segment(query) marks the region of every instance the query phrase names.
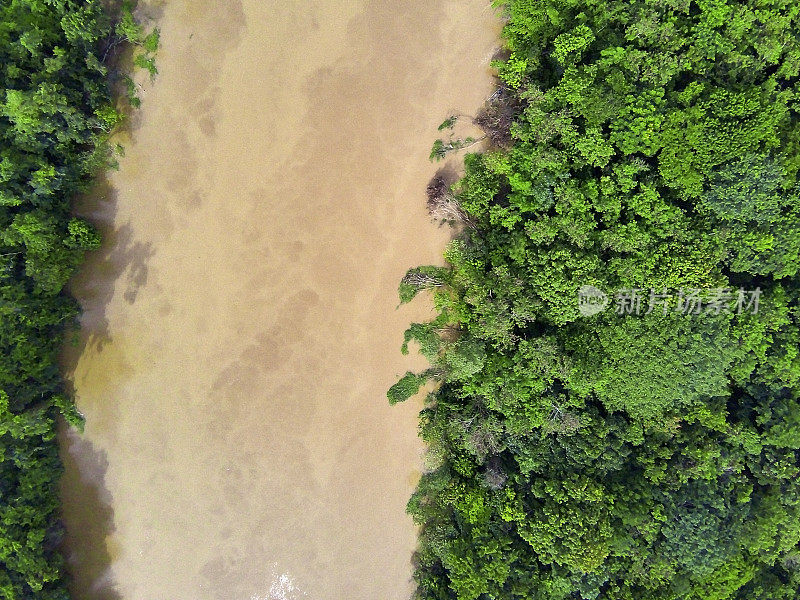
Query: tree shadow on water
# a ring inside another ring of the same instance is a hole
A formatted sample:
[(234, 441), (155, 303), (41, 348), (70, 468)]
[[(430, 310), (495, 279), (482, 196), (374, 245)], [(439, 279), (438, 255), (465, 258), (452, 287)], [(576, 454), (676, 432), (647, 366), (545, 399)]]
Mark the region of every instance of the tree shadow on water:
[[(80, 329), (72, 328), (59, 358), (64, 376), (64, 391), (72, 398), (76, 397), (73, 379), (76, 365), (86, 351), (102, 352), (111, 339), (107, 311), (115, 293), (121, 293), (124, 300), (131, 304), (135, 302), (138, 289), (146, 283), (148, 272), (147, 262), (155, 254), (150, 243), (137, 240), (131, 225), (116, 223), (117, 207), (117, 192), (105, 177), (100, 175), (90, 191), (75, 201), (74, 212), (92, 223), (101, 232), (103, 242), (100, 248), (87, 254), (85, 261), (69, 283), (69, 292), (81, 306)], [(59, 447), (64, 470), (60, 483), (62, 518), (65, 532), (60, 548), (66, 560), (72, 599), (77, 600), (123, 600), (112, 577), (113, 547), (108, 544), (114, 529), (111, 496), (104, 484), (108, 461), (105, 451), (98, 449), (88, 437), (62, 422), (59, 427)]]
[(139, 289), (146, 284), (148, 276), (148, 262), (156, 253), (151, 243), (138, 240), (130, 224), (119, 225), (114, 222), (117, 209), (117, 192), (104, 177), (100, 177), (88, 196), (77, 203), (76, 213), (91, 222), (101, 233), (102, 243), (98, 250), (88, 253), (85, 261), (69, 284), (69, 291), (80, 303), (82, 312), (80, 341), (78, 355), (88, 348), (100, 351), (110, 341), (109, 324), (106, 316), (107, 308), (114, 295), (121, 290), (124, 300), (131, 305), (135, 302)]
[(62, 423), (59, 434), (61, 443), (61, 456), (65, 470), (60, 482), (62, 501), (62, 520), (67, 530), (61, 548), (69, 570), (71, 596), (75, 600), (122, 600), (111, 574), (111, 565), (114, 559), (113, 552), (109, 545), (109, 537), (114, 532), (113, 513), (111, 506), (111, 495), (105, 487), (105, 475), (108, 465), (105, 451), (98, 451), (91, 442), (74, 429)]

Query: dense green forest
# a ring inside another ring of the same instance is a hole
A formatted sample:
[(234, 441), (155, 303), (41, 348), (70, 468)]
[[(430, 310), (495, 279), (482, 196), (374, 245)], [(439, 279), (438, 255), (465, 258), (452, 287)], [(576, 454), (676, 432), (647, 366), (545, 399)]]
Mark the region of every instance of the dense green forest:
[(114, 79), (131, 92), (130, 99), (134, 105), (136, 84), (110, 65), (126, 45), (140, 46), (132, 61), (154, 73), (152, 55), (158, 43), (158, 31), (145, 37), (126, 4), (111, 14), (97, 0), (1, 0), (0, 5), (0, 76), (4, 88), (0, 97), (0, 419), (0, 599), (67, 599), (63, 557), (58, 552), (62, 536), (57, 489), (61, 468), (55, 436), (59, 414), (78, 426), (81, 421), (64, 389), (57, 361), (67, 327), (75, 322), (79, 307), (61, 290), (81, 262), (85, 252), (99, 246), (99, 236), (88, 223), (71, 215), (71, 201), (89, 185), (94, 175), (114, 162), (108, 135), (123, 117), (113, 103), (111, 90)]
[[(800, 598), (800, 276), (800, 86), (800, 4), (794, 0), (509, 0), (500, 3), (508, 18), (504, 31), (507, 52), (495, 63), (502, 85), (476, 120), (486, 131), (492, 147), (465, 157), (465, 175), (456, 183), (437, 176), (428, 189), (431, 214), (459, 226), (446, 252), (449, 268), (426, 267), (410, 270), (399, 287), (403, 302), (430, 288), (440, 315), (434, 322), (413, 325), (406, 334), (432, 362), (427, 372), (405, 375), (388, 393), (391, 402), (404, 400), (428, 383), (420, 430), (430, 449), (429, 466), (408, 506), (421, 531), (416, 574), (420, 599), (786, 600)], [(579, 304), (581, 290), (608, 304)], [(438, 141), (433, 155), (464, 144)]]

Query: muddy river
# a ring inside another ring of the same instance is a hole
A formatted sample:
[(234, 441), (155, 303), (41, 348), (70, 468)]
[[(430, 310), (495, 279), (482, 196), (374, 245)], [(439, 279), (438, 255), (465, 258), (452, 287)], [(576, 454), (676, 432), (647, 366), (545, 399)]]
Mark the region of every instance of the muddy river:
[(425, 300), (397, 310), (396, 284), (409, 266), (438, 262), (449, 232), (432, 224), (424, 210), (424, 187), (436, 168), (427, 157), (437, 126), (449, 112), (474, 113), (491, 91), (490, 64), (500, 22), (486, 0), (320, 0), (308, 2), (261, 0), (170, 0), (141, 8), (162, 29), (157, 80), (142, 82), (142, 106), (119, 139), (126, 149), (117, 172), (78, 208), (104, 231), (104, 248), (93, 254), (71, 287), (84, 309), (80, 341), (65, 352), (64, 367), (86, 420), (85, 433), (63, 432), (62, 451), (67, 469), (62, 484), (68, 555), (77, 600), (406, 600), (410, 594), (415, 529), (404, 508), (422, 466), (415, 403), (389, 408), (384, 393), (400, 374), (423, 363), (398, 351), (406, 325), (430, 314)]

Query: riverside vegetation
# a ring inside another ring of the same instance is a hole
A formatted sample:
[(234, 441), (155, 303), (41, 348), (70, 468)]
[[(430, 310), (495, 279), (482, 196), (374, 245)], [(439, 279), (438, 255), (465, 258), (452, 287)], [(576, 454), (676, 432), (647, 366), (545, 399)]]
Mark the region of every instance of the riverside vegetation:
[[(800, 329), (800, 186), (800, 87), (800, 4), (793, 0), (509, 0), (499, 3), (507, 14), (505, 57), (495, 63), (502, 85), (478, 119), (492, 143), (487, 151), (464, 157), (465, 175), (454, 184), (439, 176), (428, 189), (432, 215), (460, 226), (445, 255), (450, 266), (412, 268), (400, 285), (401, 301), (410, 301), (421, 289), (431, 289), (439, 317), (408, 329), (403, 350), (414, 340), (432, 365), (423, 373), (407, 373), (389, 392), (390, 402), (404, 401), (427, 383), (431, 390), (421, 413), (421, 435), (429, 446), (429, 466), (408, 506), (421, 531), (416, 574), (419, 599), (791, 600), (800, 595)], [(655, 310), (632, 311), (616, 306), (615, 290), (673, 290)], [(579, 311), (578, 290), (587, 284), (606, 291), (613, 300), (609, 309), (587, 317)], [(721, 297), (740, 288), (761, 291), (759, 309), (735, 310)], [(693, 290), (704, 290), (702, 310), (678, 311), (678, 303)], [(433, 158), (464, 145), (458, 140), (434, 145)]]
[(81, 419), (64, 390), (57, 359), (68, 327), (75, 323), (79, 307), (62, 291), (87, 251), (99, 247), (100, 238), (90, 224), (71, 215), (71, 200), (90, 185), (92, 177), (113, 164), (114, 149), (108, 136), (124, 117), (112, 101), (111, 84), (118, 81), (133, 106), (138, 104), (135, 81), (113, 66), (122, 48), (136, 46), (132, 62), (155, 74), (153, 55), (158, 45), (158, 31), (145, 35), (126, 4), (110, 15), (97, 0), (3, 0), (0, 4), (0, 49), (3, 90), (0, 100), (0, 340), (0, 598), (7, 600), (27, 599), (58, 600), (68, 599), (63, 560), (58, 549), (62, 535), (57, 486), (61, 470), (55, 434), (59, 414), (80, 428)]

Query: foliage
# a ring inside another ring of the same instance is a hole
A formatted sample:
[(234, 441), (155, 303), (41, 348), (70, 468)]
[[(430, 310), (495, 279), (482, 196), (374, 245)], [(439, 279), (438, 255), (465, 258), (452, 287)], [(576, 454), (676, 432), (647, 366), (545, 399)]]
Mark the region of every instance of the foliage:
[(440, 287), (444, 285), (448, 274), (447, 269), (433, 266), (423, 266), (410, 269), (402, 279), (398, 290), (400, 298), (402, 304), (409, 302), (423, 289), (430, 289)]
[[(447, 142), (440, 139), (435, 140), (428, 158), (432, 161), (438, 161), (442, 160), (449, 154), (471, 146), (481, 141), (484, 138), (476, 139), (470, 136), (463, 139), (451, 137)], [(444, 125), (449, 121), (445, 121)], [(439, 129), (444, 129), (444, 126)]]
[(459, 118), (459, 115), (452, 115), (448, 117), (439, 125), (438, 130), (442, 131), (446, 129), (453, 129), (455, 125)]
[(427, 379), (424, 374), (418, 375), (412, 372), (407, 372), (402, 378), (389, 389), (388, 393), (388, 397), (390, 404), (395, 404), (406, 400), (416, 394)]
[[(391, 392), (394, 402), (416, 393), (422, 377), (439, 381), (421, 413), (421, 434), (439, 460), (422, 478), (408, 508), (421, 530), (416, 573), (419, 599), (633, 600), (794, 599), (800, 586), (800, 277), (800, 107), (800, 8), (782, 0), (505, 0), (507, 55), (495, 63), (502, 84), (482, 121), (493, 128), (487, 152), (465, 156), (465, 176), (452, 186), (434, 182), (428, 190), (463, 226), (446, 252), (449, 271), (411, 270), (420, 276), (401, 285), (401, 299), (408, 302), (420, 288), (431, 288), (439, 315), (433, 323), (413, 325), (406, 334), (433, 364), (422, 375), (407, 374)], [(580, 315), (577, 291), (588, 284), (602, 290), (673, 290), (675, 303), (688, 290), (761, 289), (759, 311), (707, 310), (685, 315), (674, 304), (643, 314), (618, 314), (614, 306), (594, 316)], [(431, 158), (439, 158), (452, 148), (438, 140)]]

